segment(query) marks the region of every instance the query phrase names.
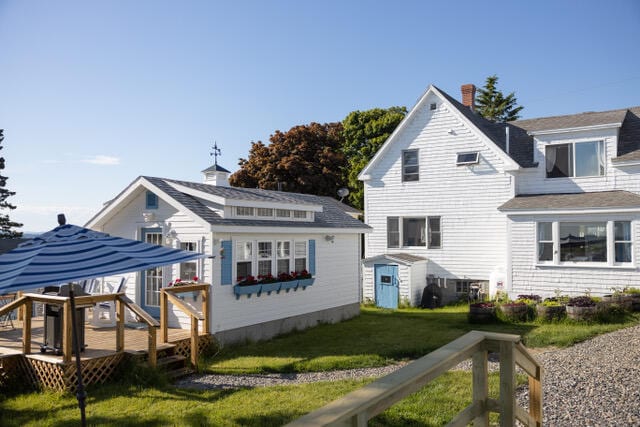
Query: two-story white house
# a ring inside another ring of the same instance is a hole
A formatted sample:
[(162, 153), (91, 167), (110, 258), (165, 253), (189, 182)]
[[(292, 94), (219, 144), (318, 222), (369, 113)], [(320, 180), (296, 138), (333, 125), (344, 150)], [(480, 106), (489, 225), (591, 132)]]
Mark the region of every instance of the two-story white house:
[(472, 111), (475, 86), (464, 84), (462, 104), (435, 86), (431, 85), (360, 175), (365, 187), (365, 221), (374, 231), (365, 236), (365, 258), (363, 266), (363, 297), (385, 307), (396, 307), (402, 300), (419, 306), (427, 284), (429, 301), (435, 296), (441, 302), (466, 296), (474, 283), (480, 283), (485, 292), (505, 291), (512, 297), (522, 294), (552, 295), (556, 290), (574, 295), (590, 292), (596, 295), (610, 293), (613, 287), (639, 286), (640, 240), (640, 107), (516, 121), (506, 124), (487, 121)]

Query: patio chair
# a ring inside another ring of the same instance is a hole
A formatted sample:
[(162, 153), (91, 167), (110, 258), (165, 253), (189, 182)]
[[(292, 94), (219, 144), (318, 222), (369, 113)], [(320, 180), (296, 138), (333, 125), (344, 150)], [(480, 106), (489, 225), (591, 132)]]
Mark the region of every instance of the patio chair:
[[(116, 325), (115, 301), (109, 301), (96, 304), (93, 309), (92, 325), (96, 327), (110, 327)], [(123, 292), (127, 278), (123, 277), (114, 293), (118, 293)]]
[[(0, 327), (14, 329), (13, 319), (15, 316), (15, 311), (11, 311), (0, 316)], [(11, 302), (15, 299), (15, 294), (8, 294), (6, 295), (0, 295), (0, 307), (1, 307)]]

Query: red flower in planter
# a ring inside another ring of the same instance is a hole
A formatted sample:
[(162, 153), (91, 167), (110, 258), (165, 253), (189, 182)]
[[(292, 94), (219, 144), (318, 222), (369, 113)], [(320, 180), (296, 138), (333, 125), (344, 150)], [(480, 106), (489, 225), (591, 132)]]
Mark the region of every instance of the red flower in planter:
[(285, 272), (278, 274), (278, 281), (283, 282), (291, 281), (296, 279), (293, 275)]
[(253, 276), (249, 275), (245, 277), (238, 277), (237, 281), (239, 286), (246, 286), (253, 285), (257, 284), (257, 279)]

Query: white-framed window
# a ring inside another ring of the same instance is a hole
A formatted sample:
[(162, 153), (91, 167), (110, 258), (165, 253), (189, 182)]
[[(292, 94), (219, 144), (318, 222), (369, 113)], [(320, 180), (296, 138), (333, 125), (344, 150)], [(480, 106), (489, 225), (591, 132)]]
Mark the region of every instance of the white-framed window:
[[(193, 260), (180, 263), (179, 268), (179, 276), (182, 281), (192, 280), (194, 276), (198, 276), (198, 265), (197, 260)], [(197, 252), (197, 242), (180, 242), (180, 249), (188, 251)]]
[(288, 273), (292, 270), (290, 269), (291, 259), (291, 241), (277, 241), (277, 249), (276, 253), (277, 257), (277, 268), (276, 275), (283, 273)]
[(469, 294), (470, 290), (471, 282), (470, 280), (456, 280), (455, 283), (456, 289), (456, 293), (459, 294)]
[(276, 209), (276, 217), (281, 218), (290, 218), (291, 214), (291, 211), (288, 209)]
[(600, 176), (605, 175), (606, 154), (604, 141), (588, 141), (563, 144), (546, 145), (545, 152), (546, 178), (552, 178)]
[(412, 150), (406, 150), (402, 152), (402, 182), (419, 181), (419, 152), (416, 148)]
[(428, 227), (428, 249), (437, 249), (441, 248), (441, 217), (427, 217)]
[(553, 222), (538, 222), (537, 225), (537, 258), (539, 262), (548, 262), (553, 261), (554, 250), (553, 233)]
[(300, 211), (296, 210), (294, 211), (293, 211), (295, 220), (296, 219), (306, 219), (307, 217), (307, 212), (305, 211)]
[(461, 165), (466, 165), (475, 164), (479, 163), (479, 152), (475, 151), (477, 152), (471, 152), (457, 153), (456, 161), (456, 165), (460, 166)]
[(414, 247), (426, 246), (430, 249), (438, 249), (442, 247), (442, 240), (441, 217), (437, 216), (432, 216), (428, 217), (387, 217), (387, 248)]
[(239, 216), (253, 216), (254, 214), (254, 208), (252, 207), (243, 207), (239, 206), (237, 207), (236, 208), (236, 215)]
[(633, 238), (631, 221), (563, 221), (551, 222), (537, 222), (536, 226), (537, 262), (541, 263), (563, 265), (626, 265), (633, 263)]
[(295, 267), (295, 271), (298, 272), (305, 270), (308, 270), (307, 263), (307, 241), (296, 241), (295, 244), (294, 257)]
[(615, 262), (618, 263), (632, 263), (632, 246), (631, 225), (631, 221), (614, 221), (614, 240)]
[(402, 241), (404, 247), (415, 246), (426, 246), (426, 219), (423, 217), (404, 217), (402, 220)]
[(256, 210), (258, 218), (259, 217), (273, 217), (273, 209), (271, 208), (257, 208)]
[(238, 281), (250, 275), (256, 278), (270, 274), (276, 277), (282, 273), (300, 272), (309, 269), (308, 257), (309, 257), (308, 241), (278, 240), (254, 240), (252, 241), (239, 241), (235, 242), (236, 253), (234, 254), (235, 258), (235, 280)]
[(399, 221), (399, 217), (387, 217), (387, 248), (400, 248), (400, 236)]
[(257, 276), (265, 276), (273, 273), (273, 243), (270, 241), (265, 242), (259, 241), (258, 244), (258, 267)]
[(240, 241), (236, 243), (236, 279), (244, 278), (250, 275), (254, 275), (253, 268), (253, 242), (249, 241), (244, 242)]

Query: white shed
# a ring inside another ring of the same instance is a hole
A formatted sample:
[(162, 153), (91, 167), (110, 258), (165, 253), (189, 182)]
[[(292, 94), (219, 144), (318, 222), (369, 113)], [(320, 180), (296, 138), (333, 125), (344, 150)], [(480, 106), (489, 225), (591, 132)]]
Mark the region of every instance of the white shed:
[(391, 254), (384, 254), (363, 260), (363, 297), (372, 301), (379, 307), (395, 309), (400, 305), (406, 305), (419, 306), (426, 283), (427, 267), (428, 260), (423, 257), (405, 253), (395, 253)]

